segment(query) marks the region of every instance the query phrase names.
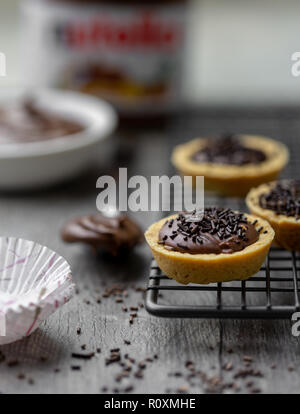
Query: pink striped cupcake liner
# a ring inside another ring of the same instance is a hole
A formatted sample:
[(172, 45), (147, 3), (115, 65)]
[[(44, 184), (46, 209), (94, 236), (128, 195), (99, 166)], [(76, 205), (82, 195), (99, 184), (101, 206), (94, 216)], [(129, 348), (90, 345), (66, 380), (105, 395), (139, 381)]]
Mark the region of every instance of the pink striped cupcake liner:
[(11, 343), (26, 337), (36, 330), (43, 321), (73, 297), (75, 289), (69, 264), (59, 255), (46, 247), (32, 241), (9, 237), (1, 237), (0, 242), (0, 345)]

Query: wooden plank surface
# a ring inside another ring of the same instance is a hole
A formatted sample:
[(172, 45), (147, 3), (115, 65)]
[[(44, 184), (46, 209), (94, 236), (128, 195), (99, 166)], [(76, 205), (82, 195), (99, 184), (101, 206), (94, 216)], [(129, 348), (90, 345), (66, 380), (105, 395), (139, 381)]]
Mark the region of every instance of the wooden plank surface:
[[(30, 337), (17, 343), (0, 348), (6, 359), (0, 363), (0, 392), (5, 393), (74, 393), (127, 392), (146, 393), (177, 392), (203, 393), (208, 392), (253, 392), (298, 393), (300, 388), (299, 340), (291, 335), (291, 321), (265, 321), (162, 319), (150, 316), (141, 305), (151, 256), (146, 246), (141, 246), (126, 258), (115, 260), (103, 255), (95, 256), (87, 247), (66, 245), (60, 240), (59, 231), (66, 220), (75, 216), (95, 211), (97, 191), (95, 185), (97, 177), (103, 173), (101, 166), (96, 166), (92, 172), (81, 178), (58, 188), (30, 194), (0, 194), (1, 235), (17, 236), (35, 240), (59, 252), (70, 262), (78, 289), (78, 293), (73, 300), (52, 316)], [(159, 175), (171, 172), (169, 162), (170, 150), (176, 143), (187, 140), (197, 135), (218, 133), (224, 131), (259, 133), (285, 140), (294, 149), (290, 165), (285, 176), (298, 174), (296, 148), (300, 130), (299, 117), (276, 111), (231, 114), (211, 111), (178, 118), (166, 126), (151, 130), (121, 132), (114, 139), (118, 149), (115, 162), (105, 173), (116, 173), (116, 167), (125, 166), (129, 168), (129, 174)], [(106, 360), (112, 348), (120, 348), (123, 363), (129, 363), (126, 354), (135, 359), (127, 378), (117, 381), (122, 368), (118, 363), (106, 365)], [(116, 296), (102, 297), (103, 292), (117, 285), (127, 290), (129, 296), (123, 297), (124, 303), (116, 303)], [(159, 217), (159, 213), (137, 213), (136, 217), (144, 229)], [(72, 352), (83, 352), (81, 347), (84, 343), (86, 347), (85, 352), (95, 352), (95, 357), (89, 360), (72, 359)], [(129, 312), (122, 312), (122, 305), (138, 307), (138, 316), (132, 326), (129, 322)], [(241, 202), (237, 200), (225, 200), (228, 205), (241, 207)], [(206, 205), (223, 202), (215, 198), (206, 198)], [(206, 303), (212, 303), (213, 299), (208, 293), (205, 298)], [(148, 357), (145, 368), (137, 365)], [(72, 366), (79, 366), (81, 370), (73, 370)], [(81, 327), (81, 334), (76, 333)], [(123, 340), (130, 341), (128, 345)]]

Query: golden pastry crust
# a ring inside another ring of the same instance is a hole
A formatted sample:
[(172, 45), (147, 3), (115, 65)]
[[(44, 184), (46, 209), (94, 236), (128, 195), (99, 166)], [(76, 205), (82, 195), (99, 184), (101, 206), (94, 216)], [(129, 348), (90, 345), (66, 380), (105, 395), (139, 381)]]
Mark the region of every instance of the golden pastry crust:
[(248, 194), (246, 198), (246, 203), (251, 213), (256, 215), (268, 221), (274, 230), (275, 232), (274, 244), (285, 249), (290, 250), (300, 251), (300, 221), (294, 217), (290, 217), (283, 215), (278, 215), (274, 211), (260, 207), (259, 200), (260, 195), (269, 192), (276, 184), (276, 182), (271, 182), (252, 189)]
[(225, 195), (232, 196), (245, 196), (251, 188), (270, 181), (274, 180), (283, 169), (287, 163), (289, 158), (289, 151), (285, 145), (272, 139), (262, 136), (240, 135), (243, 146), (263, 151), (268, 158), (259, 164), (247, 164), (242, 166), (210, 163), (199, 163), (191, 159), (192, 155), (197, 151), (205, 147), (207, 138), (197, 138), (185, 144), (180, 145), (175, 148), (172, 155), (172, 163), (183, 176), (192, 176), (194, 180), (198, 176), (205, 176), (205, 189), (209, 190), (213, 190)]
[(223, 253), (219, 254), (196, 254), (182, 253), (165, 249), (164, 246), (158, 243), (159, 232), (166, 220), (178, 217), (175, 215), (165, 218), (151, 225), (145, 234), (146, 240), (150, 247), (154, 257), (158, 265), (167, 276), (176, 280), (180, 283), (185, 284), (191, 283), (204, 284), (237, 280), (244, 280), (248, 278), (259, 271), (264, 261), (274, 237), (274, 232), (268, 222), (252, 215), (244, 214), (251, 223), (256, 219), (255, 229), (262, 227), (258, 240), (241, 251), (228, 254)]

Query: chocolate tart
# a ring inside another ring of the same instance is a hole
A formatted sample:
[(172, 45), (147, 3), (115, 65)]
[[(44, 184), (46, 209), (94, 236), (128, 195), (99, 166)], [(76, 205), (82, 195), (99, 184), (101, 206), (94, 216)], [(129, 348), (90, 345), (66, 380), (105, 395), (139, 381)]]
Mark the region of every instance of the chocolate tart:
[(146, 240), (158, 265), (167, 276), (183, 284), (193, 283), (204, 284), (237, 280), (244, 280), (258, 272), (268, 252), (275, 233), (267, 221), (252, 215), (238, 213), (228, 209), (209, 208), (205, 210), (203, 219), (198, 213), (182, 213), (165, 218), (151, 225), (145, 234)]
[(185, 144), (175, 147), (172, 156), (172, 163), (183, 176), (192, 176), (194, 184), (197, 176), (205, 176), (205, 189), (215, 191), (228, 196), (245, 196), (250, 189), (263, 183), (274, 180), (286, 165), (289, 158), (289, 153), (287, 147), (283, 144), (274, 140), (262, 136), (244, 135), (232, 136), (232, 135), (215, 138), (197, 138)]
[(267, 183), (251, 190), (247, 196), (246, 201), (248, 207), (251, 213), (268, 220), (275, 232), (274, 243), (278, 246), (290, 250), (300, 251), (300, 180), (282, 180), (282, 181)]

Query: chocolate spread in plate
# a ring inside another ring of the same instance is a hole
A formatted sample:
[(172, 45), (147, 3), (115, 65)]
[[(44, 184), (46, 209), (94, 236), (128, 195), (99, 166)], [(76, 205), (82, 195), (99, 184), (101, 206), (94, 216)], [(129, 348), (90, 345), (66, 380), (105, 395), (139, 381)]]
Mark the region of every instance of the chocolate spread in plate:
[(39, 105), (32, 99), (22, 100), (11, 104), (0, 106), (0, 144), (23, 143), (42, 141), (58, 138), (75, 134), (83, 131), (85, 127), (80, 123), (51, 112), (39, 107)]

